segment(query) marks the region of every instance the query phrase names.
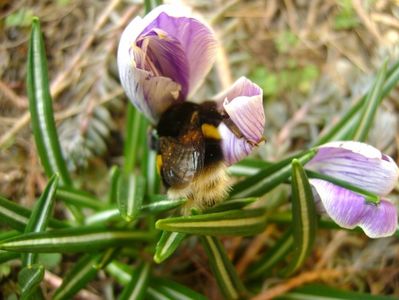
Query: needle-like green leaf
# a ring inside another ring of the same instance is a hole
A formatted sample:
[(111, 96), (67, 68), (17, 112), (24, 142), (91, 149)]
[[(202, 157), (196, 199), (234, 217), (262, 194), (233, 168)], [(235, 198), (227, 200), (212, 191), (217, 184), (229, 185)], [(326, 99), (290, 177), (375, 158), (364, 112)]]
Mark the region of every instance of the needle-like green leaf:
[(147, 291), (149, 299), (158, 300), (162, 299), (183, 300), (206, 300), (206, 297), (194, 291), (183, 285), (177, 283), (173, 281), (162, 278), (151, 278), (149, 289)]
[[(30, 210), (23, 207), (14, 202), (0, 196), (0, 223), (11, 226), (13, 228), (21, 232), (24, 232), (26, 226), (29, 218), (31, 214)], [(50, 219), (49, 222), (50, 227), (55, 228), (65, 228), (70, 226), (66, 223), (55, 219)]]
[(137, 218), (138, 214), (139, 215), (144, 196), (145, 188), (145, 181), (143, 176), (131, 174), (126, 175), (122, 173), (119, 177), (119, 180), (117, 190), (117, 201), (119, 210), (122, 217), (128, 222), (130, 222)]
[(369, 132), (371, 128), (380, 103), (382, 99), (382, 92), (383, 86), (386, 76), (386, 62), (379, 72), (376, 79), (374, 84), (371, 90), (368, 94), (363, 107), (362, 112), (360, 116), (360, 121), (354, 129), (355, 129), (354, 135), (351, 139), (363, 142), (365, 142), (367, 138)]
[[(45, 230), (47, 226), (48, 222), (53, 210), (54, 204), (54, 196), (57, 188), (58, 182), (58, 175), (55, 173), (49, 181), (45, 189), (35, 205), (31, 215), (25, 229), (25, 233), (37, 232), (41, 232)], [(22, 256), (23, 265), (28, 267), (36, 263), (38, 258), (37, 254), (30, 253), (24, 254)]]
[(159, 229), (169, 231), (174, 231), (183, 233), (203, 235), (221, 236), (242, 235), (253, 235), (262, 231), (266, 225), (266, 214), (263, 209), (257, 208), (259, 209), (243, 210), (237, 210), (214, 213), (163, 219), (156, 221), (156, 228)]
[[(365, 102), (366, 96), (367, 98), (371, 91), (370, 91), (352, 106), (340, 119), (337, 123), (325, 131), (326, 132), (317, 139), (313, 146), (321, 145), (330, 141), (337, 140), (345, 140), (350, 139), (350, 135), (354, 126), (353, 124), (358, 124), (360, 120), (360, 114), (363, 110), (362, 109)], [(399, 80), (399, 60), (387, 71), (386, 79), (381, 92), (381, 96), (380, 100), (387, 96), (390, 92), (397, 84)]]
[(44, 44), (40, 27), (40, 23), (38, 18), (34, 18), (32, 24), (32, 30), (31, 34), (28, 54), (27, 75), (27, 87), (31, 117), (31, 122), (34, 136), (39, 156), (45, 170), (46, 175), (50, 178), (53, 174), (58, 173), (60, 177), (60, 181), (62, 185), (71, 185), (71, 181), (61, 150), (55, 124), (52, 106), (52, 101), (49, 89), (49, 83), (47, 71), (47, 64)]
[(294, 238), (294, 250), (292, 259), (287, 269), (284, 273), (287, 277), (299, 269), (311, 252), (316, 234), (317, 224), (317, 219), (316, 210), (311, 187), (305, 172), (300, 162), (296, 158), (292, 162), (292, 205), (293, 223), (292, 223)]
[(230, 199), (216, 205), (210, 208), (205, 211), (207, 213), (221, 212), (231, 210), (235, 210), (240, 209), (258, 200), (258, 198), (251, 197), (251, 198)]
[(291, 173), (291, 162), (293, 158), (297, 158), (303, 165), (307, 162), (316, 154), (316, 150), (310, 150), (308, 151), (283, 160), (263, 169), (254, 175), (249, 177), (233, 186), (230, 195), (235, 198), (258, 197), (270, 191), (280, 184), (285, 181), (290, 177)]
[(125, 174), (128, 174), (132, 172), (135, 166), (139, 144), (138, 141), (139, 136), (141, 119), (143, 118), (140, 112), (129, 102), (128, 104), (128, 108), (126, 116), (126, 126), (125, 128), (126, 132), (124, 148), (124, 167), (123, 169)]
[(175, 232), (163, 231), (161, 236), (156, 246), (156, 248), (154, 256), (154, 260), (157, 264), (162, 262), (172, 255), (180, 245), (186, 236), (186, 234), (178, 232)]
[(65, 300), (72, 299), (75, 294), (81, 289), (83, 288), (96, 276), (97, 270), (94, 266), (99, 258), (100, 254), (94, 255), (90, 254), (86, 254), (69, 270), (65, 276), (61, 285), (56, 291), (52, 299), (55, 300)]
[(44, 275), (45, 271), (43, 266), (38, 264), (28, 266), (24, 268), (19, 272), (18, 276), (18, 280), (21, 290), (21, 298), (19, 299), (23, 300), (30, 299), (32, 295), (40, 284), (44, 277)]
[(292, 249), (294, 242), (292, 232), (291, 230), (287, 230), (271, 249), (265, 252), (259, 261), (255, 261), (253, 265), (250, 266), (248, 274), (244, 278), (249, 281), (253, 279), (258, 277), (267, 275), (271, 271), (273, 267), (281, 261), (285, 259), (288, 253)]
[(229, 259), (223, 246), (217, 237), (206, 236), (202, 236), (200, 240), (207, 254), (212, 271), (217, 281), (219, 287), (222, 293), (226, 299), (238, 299), (242, 298), (246, 293), (244, 286), (238, 276), (234, 267)]
[(85, 208), (91, 208), (95, 210), (102, 209), (106, 208), (106, 203), (102, 202), (101, 200), (90, 194), (84, 191), (79, 190), (71, 187), (59, 187), (56, 194), (56, 198), (66, 203), (74, 205), (78, 207)]
[(268, 167), (273, 164), (271, 163), (257, 159), (246, 159), (234, 164), (228, 168), (230, 174), (234, 176), (250, 176), (254, 175), (260, 171), (260, 170)]
[(0, 250), (38, 253), (43, 252), (58, 252), (62, 253), (77, 252), (91, 252), (106, 248), (119, 246), (130, 245), (138, 241), (150, 241), (154, 238), (150, 233), (142, 231), (120, 230), (110, 230), (106, 228), (90, 227), (86, 227), (82, 226), (71, 229), (67, 229), (55, 230), (47, 232), (33, 233), (25, 234), (0, 242)]
[(110, 174), (110, 186), (108, 194), (108, 203), (116, 203), (117, 199), (117, 190), (119, 179), (121, 173), (118, 167), (117, 166), (113, 166), (111, 169)]
[(149, 281), (150, 271), (150, 263), (142, 263), (139, 267), (132, 272), (130, 281), (125, 287), (120, 295), (119, 300), (140, 300), (145, 299), (146, 294)]

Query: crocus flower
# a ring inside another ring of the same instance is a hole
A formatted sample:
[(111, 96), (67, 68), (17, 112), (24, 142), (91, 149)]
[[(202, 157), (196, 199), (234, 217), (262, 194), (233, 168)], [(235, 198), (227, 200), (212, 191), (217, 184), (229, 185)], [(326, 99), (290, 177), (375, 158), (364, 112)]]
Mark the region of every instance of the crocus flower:
[(368, 203), (362, 195), (327, 181), (318, 179), (309, 179), (315, 193), (315, 198), (320, 210), (325, 211), (336, 223), (342, 227), (351, 229), (357, 226), (361, 227), (368, 237), (375, 238), (393, 235), (397, 227), (397, 211), (395, 205), (384, 197), (391, 192), (398, 180), (399, 170), (393, 159), (372, 146), (359, 142), (347, 141), (345, 142), (331, 142), (320, 147), (315, 157), (307, 163), (306, 168), (347, 182), (352, 185), (380, 196), (379, 204)]
[[(162, 5), (153, 10), (143, 18), (137, 17), (131, 21), (122, 34), (118, 49), (118, 66), (121, 83), (128, 97), (132, 102), (152, 123), (156, 124), (163, 112), (167, 110), (171, 105), (189, 100), (203, 81), (212, 66), (216, 56), (217, 46), (215, 35), (211, 28), (197, 18), (189, 17), (190, 13), (182, 6)], [(255, 84), (243, 77), (236, 81), (230, 89), (215, 98), (221, 113), (227, 114), (244, 136), (240, 137), (233, 133), (230, 128), (221, 123), (218, 129), (222, 139), (222, 147), (227, 166), (234, 163), (249, 154), (254, 146), (261, 142), (265, 119), (262, 102), (262, 90)]]

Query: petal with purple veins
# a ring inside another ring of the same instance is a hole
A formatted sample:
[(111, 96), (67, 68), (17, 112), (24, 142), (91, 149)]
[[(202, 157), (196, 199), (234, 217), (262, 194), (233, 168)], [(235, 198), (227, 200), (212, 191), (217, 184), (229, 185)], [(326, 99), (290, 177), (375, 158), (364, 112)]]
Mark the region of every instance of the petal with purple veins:
[(138, 68), (149, 71), (152, 75), (166, 77), (181, 85), (181, 99), (185, 99), (187, 97), (189, 81), (187, 56), (181, 46), (180, 42), (166, 33), (158, 29), (154, 29), (146, 34), (145, 36), (140, 36), (137, 42), (137, 47), (134, 47), (133, 54), (138, 54), (135, 56), (136, 66)]
[(154, 29), (160, 29), (179, 42), (186, 56), (188, 72), (188, 97), (192, 96), (202, 82), (214, 63), (218, 44), (212, 29), (203, 22), (195, 18), (186, 17), (190, 14), (181, 10), (178, 6), (168, 5), (162, 5), (155, 11), (159, 14), (144, 28), (143, 33), (145, 35), (150, 31)]
[(393, 189), (397, 182), (399, 175), (399, 171), (397, 166), (393, 159), (382, 153), (377, 149), (369, 145), (358, 142), (349, 141), (347, 142), (332, 142), (319, 147), (317, 154), (306, 166), (307, 168), (336, 178), (342, 180), (376, 194), (381, 195), (387, 195)]
[(223, 123), (221, 123), (218, 128), (220, 134), (222, 138), (221, 145), (225, 162), (229, 166), (239, 161), (247, 156), (251, 153), (254, 146), (250, 144), (247, 140), (243, 138), (239, 138)]
[(171, 78), (153, 76), (148, 72), (134, 67), (124, 69), (124, 73), (120, 71), (121, 83), (128, 97), (133, 103), (151, 122), (156, 123), (161, 113), (165, 111), (168, 107), (177, 101), (181, 86), (170, 79)]
[(241, 77), (227, 90), (216, 96), (214, 99), (219, 104), (219, 109), (224, 110), (233, 122), (238, 128), (247, 140), (255, 144), (262, 140), (265, 122), (265, 116), (263, 106), (263, 93), (261, 88), (245, 77)]
[(397, 212), (395, 207), (389, 200), (382, 199), (378, 205), (367, 203), (362, 196), (344, 188), (338, 186), (326, 181), (317, 179), (309, 179), (313, 189), (317, 193), (316, 198), (319, 199), (325, 211), (329, 216), (335, 222), (340, 226), (345, 228), (352, 229), (357, 226), (361, 227), (368, 236), (372, 238), (376, 238), (390, 236), (395, 232), (397, 225)]
[(260, 94), (259, 95), (249, 97), (245, 96), (239, 96), (229, 101), (226, 99), (223, 105), (226, 112), (235, 125), (236, 125), (245, 138), (249, 141), (256, 144), (256, 143), (260, 142), (263, 136), (265, 121), (265, 117), (263, 108), (262, 97)]
[[(162, 5), (153, 10), (143, 18), (137, 17), (128, 25), (122, 34), (118, 49), (118, 67), (122, 85), (131, 101), (152, 121), (156, 121), (161, 113), (174, 101), (184, 101), (201, 83), (205, 76), (209, 71), (214, 61), (217, 43), (214, 34), (210, 28), (196, 19), (187, 17), (191, 13), (182, 6)], [(143, 77), (146, 81), (145, 87), (138, 86), (143, 84)], [(156, 86), (156, 90), (152, 91), (148, 88)], [(138, 72), (137, 68), (147, 72)]]
[(226, 90), (216, 95), (214, 98), (215, 101), (221, 104), (227, 99), (227, 101), (230, 101), (237, 97), (244, 96), (250, 97), (253, 96), (263, 95), (263, 92), (261, 88), (250, 80), (243, 76), (236, 80), (233, 84), (233, 85)]

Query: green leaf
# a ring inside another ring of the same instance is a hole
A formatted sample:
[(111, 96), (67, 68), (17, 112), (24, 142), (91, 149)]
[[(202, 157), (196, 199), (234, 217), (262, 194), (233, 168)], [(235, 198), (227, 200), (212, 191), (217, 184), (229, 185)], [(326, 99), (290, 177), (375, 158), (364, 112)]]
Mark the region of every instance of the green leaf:
[(20, 258), (20, 254), (18, 253), (2, 251), (0, 251), (0, 264), (2, 264), (11, 260), (17, 259)]
[(148, 282), (149, 284), (150, 267), (150, 263), (142, 263), (137, 269), (132, 272), (130, 281), (125, 287), (122, 292), (121, 297), (120, 295), (119, 300), (138, 300), (145, 299), (145, 295), (147, 290)]
[(97, 270), (104, 269), (108, 264), (112, 262), (115, 257), (120, 253), (121, 248), (110, 248), (106, 250), (105, 250), (101, 257), (100, 257), (98, 261), (94, 266)]
[(158, 193), (160, 189), (160, 181), (161, 183), (160, 177), (157, 171), (156, 162), (156, 155), (157, 155), (156, 151), (150, 150), (149, 150), (144, 153), (144, 158), (145, 166), (144, 170), (142, 169), (144, 171), (144, 175), (146, 179), (147, 185), (147, 194), (151, 195), (154, 194)]
[[(57, 188), (58, 182), (58, 175), (54, 174), (49, 181), (46, 187), (41, 196), (35, 205), (24, 232), (26, 233), (37, 232), (41, 232), (45, 230), (47, 226), (50, 217), (53, 211), (54, 203), (54, 196)], [(24, 254), (22, 256), (23, 265), (28, 267), (33, 264), (37, 263), (37, 254), (30, 253)]]
[(124, 167), (123, 169), (125, 174), (128, 174), (132, 172), (135, 166), (139, 144), (138, 141), (140, 129), (141, 118), (143, 118), (141, 114), (133, 105), (133, 104), (129, 102), (128, 107), (126, 118), (126, 128), (125, 126), (126, 134), (124, 148)]
[(290, 177), (291, 173), (291, 162), (293, 158), (297, 158), (303, 165), (310, 160), (317, 153), (313, 149), (283, 160), (272, 165), (260, 171), (256, 174), (247, 178), (233, 186), (230, 195), (235, 198), (255, 197), (259, 197), (275, 188), (278, 185), (285, 181)]
[(187, 202), (187, 199), (183, 198), (179, 199), (173, 200), (163, 200), (144, 205), (141, 206), (141, 214), (154, 214), (173, 209), (178, 207)]
[(131, 267), (118, 261), (114, 261), (112, 262), (106, 266), (106, 270), (120, 285), (124, 286), (128, 284), (130, 282), (131, 278), (131, 274), (132, 274), (134, 269)]
[(58, 173), (60, 177), (60, 181), (62, 185), (71, 185), (72, 183), (64, 160), (62, 155), (55, 124), (52, 106), (52, 101), (49, 89), (49, 83), (47, 71), (47, 64), (44, 44), (41, 32), (39, 19), (35, 17), (33, 20), (28, 54), (27, 75), (27, 90), (28, 94), (32, 128), (39, 156), (45, 170), (46, 175), (50, 178), (53, 174)]
[(374, 84), (367, 96), (363, 105), (363, 110), (360, 116), (360, 121), (355, 128), (357, 128), (353, 136), (353, 140), (364, 142), (366, 141), (369, 132), (371, 128), (380, 103), (382, 99), (382, 92), (383, 86), (386, 76), (386, 62), (379, 72), (376, 79)]
[[(319, 137), (314, 144), (314, 146), (319, 145), (335, 140), (345, 140), (349, 139), (349, 135), (354, 124), (358, 123), (360, 119), (360, 112), (363, 112), (362, 108), (366, 98), (372, 92), (370, 91), (360, 99), (342, 116), (338, 122), (331, 127), (326, 130), (324, 134)], [(381, 100), (390, 93), (391, 90), (396, 86), (399, 79), (399, 60), (388, 70), (381, 94)]]
[[(151, 214), (155, 214), (159, 213), (178, 207), (187, 201), (186, 199), (179, 199), (175, 200), (162, 200), (148, 204), (142, 205), (140, 211), (140, 217)], [(94, 224), (102, 223), (119, 220), (122, 220), (120, 212), (118, 208), (111, 208), (101, 211), (100, 211), (95, 214), (88, 216), (85, 220), (85, 224), (89, 225)]]
[[(147, 292), (150, 299), (161, 299), (184, 300), (193, 300), (191, 299), (200, 300), (206, 300), (206, 297), (196, 292), (185, 286), (168, 279), (160, 278), (151, 278), (149, 290)], [(152, 291), (150, 290), (152, 287)]]
[(138, 214), (139, 215), (144, 196), (145, 188), (145, 181), (143, 177), (138, 175), (130, 174), (126, 175), (122, 174), (119, 176), (119, 180), (117, 190), (117, 198), (118, 206), (121, 216), (128, 222), (130, 222), (137, 218)]
[(305, 299), (332, 300), (351, 300), (355, 299), (368, 300), (393, 300), (398, 298), (396, 297), (387, 296), (381, 295), (373, 295), (365, 293), (361, 293), (352, 291), (347, 291), (329, 287), (325, 285), (319, 284), (310, 284), (291, 291), (281, 296), (274, 298), (277, 300), (301, 300)]
[[(23, 232), (28, 222), (28, 220), (31, 214), (31, 211), (19, 205), (14, 202), (0, 196), (0, 223), (8, 225), (14, 229), (19, 230), (17, 231)], [(65, 228), (70, 226), (66, 223), (55, 219), (50, 219), (49, 222), (50, 227), (55, 228)]]
[(205, 213), (210, 213), (221, 212), (231, 210), (235, 210), (240, 209), (255, 202), (259, 198), (250, 197), (252, 198), (233, 199), (229, 199), (205, 210)]
[(65, 300), (72, 299), (75, 294), (81, 289), (85, 287), (87, 283), (94, 279), (95, 275), (96, 277), (97, 270), (94, 266), (98, 259), (99, 255), (86, 254), (69, 270), (65, 276), (61, 285), (56, 291), (52, 299), (55, 300)]
[(248, 274), (245, 278), (249, 281), (255, 278), (267, 275), (272, 269), (275, 266), (281, 261), (286, 258), (287, 255), (292, 248), (294, 244), (293, 234), (291, 230), (287, 230), (283, 235), (276, 243), (272, 248), (265, 253), (263, 255), (259, 261), (255, 261), (253, 265), (250, 266)]
[(244, 287), (238, 276), (234, 267), (229, 259), (223, 246), (219, 240), (215, 237), (205, 236), (201, 236), (200, 240), (207, 254), (209, 261), (210, 266), (215, 277), (219, 287), (222, 293), (226, 299), (238, 299), (243, 297), (246, 292)]
[[(207, 299), (203, 296), (194, 291), (180, 284), (170, 280), (163, 278), (154, 277), (150, 277), (149, 286), (147, 289), (146, 299), (155, 299), (186, 300), (193, 299), (198, 300)], [(106, 270), (120, 285), (124, 286), (131, 282), (132, 274), (138, 271), (137, 270), (125, 264), (115, 261), (106, 266)]]
[(106, 228), (91, 227), (85, 226), (68, 229), (55, 230), (47, 232), (33, 233), (25, 234), (0, 242), (0, 249), (9, 251), (30, 252), (36, 253), (45, 252), (58, 252), (62, 253), (77, 252), (91, 252), (106, 248), (119, 246), (130, 245), (138, 241), (150, 241), (154, 238), (149, 232), (125, 230), (110, 230)]
[(262, 231), (266, 225), (266, 214), (263, 209), (257, 208), (258, 209), (244, 210), (237, 210), (215, 213), (170, 218), (158, 220), (156, 223), (156, 228), (161, 230), (181, 232), (190, 234), (207, 235), (218, 236), (253, 235)]
[(21, 300), (24, 299), (28, 299), (33, 293), (40, 284), (44, 277), (44, 275), (45, 271), (43, 266), (41, 265), (36, 264), (24, 268), (19, 272), (18, 276), (18, 280), (21, 290)]
[(95, 209), (93, 210), (103, 209), (106, 207), (106, 203), (103, 202), (99, 199), (89, 193), (74, 188), (68, 187), (61, 187), (57, 189), (56, 197), (66, 203), (74, 205), (78, 207), (85, 207)]
[(292, 208), (293, 220), (292, 224), (294, 237), (294, 248), (293, 257), (287, 269), (284, 273), (287, 276), (291, 275), (300, 268), (311, 252), (316, 234), (317, 226), (317, 219), (316, 210), (311, 187), (305, 172), (300, 162), (296, 158), (292, 162)]
[(111, 169), (110, 174), (110, 188), (108, 194), (108, 203), (115, 203), (117, 200), (117, 191), (119, 179), (121, 173), (118, 167), (117, 166), (113, 166)]
[(154, 257), (154, 261), (157, 263), (161, 263), (173, 254), (179, 246), (186, 236), (186, 234), (177, 232), (173, 232), (163, 231), (161, 236), (156, 246)]
[(268, 167), (273, 164), (262, 160), (252, 159), (245, 159), (235, 164), (234, 164), (228, 168), (229, 173), (234, 176), (249, 176), (254, 175), (262, 169), (264, 169)]

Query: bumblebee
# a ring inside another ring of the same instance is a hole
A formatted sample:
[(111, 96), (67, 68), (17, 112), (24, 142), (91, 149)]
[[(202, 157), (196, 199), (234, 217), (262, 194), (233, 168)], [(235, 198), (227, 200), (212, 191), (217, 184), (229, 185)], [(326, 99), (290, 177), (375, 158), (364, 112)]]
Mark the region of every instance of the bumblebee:
[(185, 101), (178, 104), (173, 105), (162, 114), (153, 134), (150, 145), (157, 151), (157, 168), (170, 198), (178, 198), (183, 197), (189, 199), (183, 210), (183, 214), (188, 214), (191, 208), (197, 208), (201, 210), (223, 200), (227, 197), (230, 186), (227, 171), (227, 167), (224, 161), (220, 135), (217, 128), (223, 121), (237, 136), (242, 137), (242, 135), (228, 116), (220, 113), (215, 102), (207, 101), (200, 104)]

